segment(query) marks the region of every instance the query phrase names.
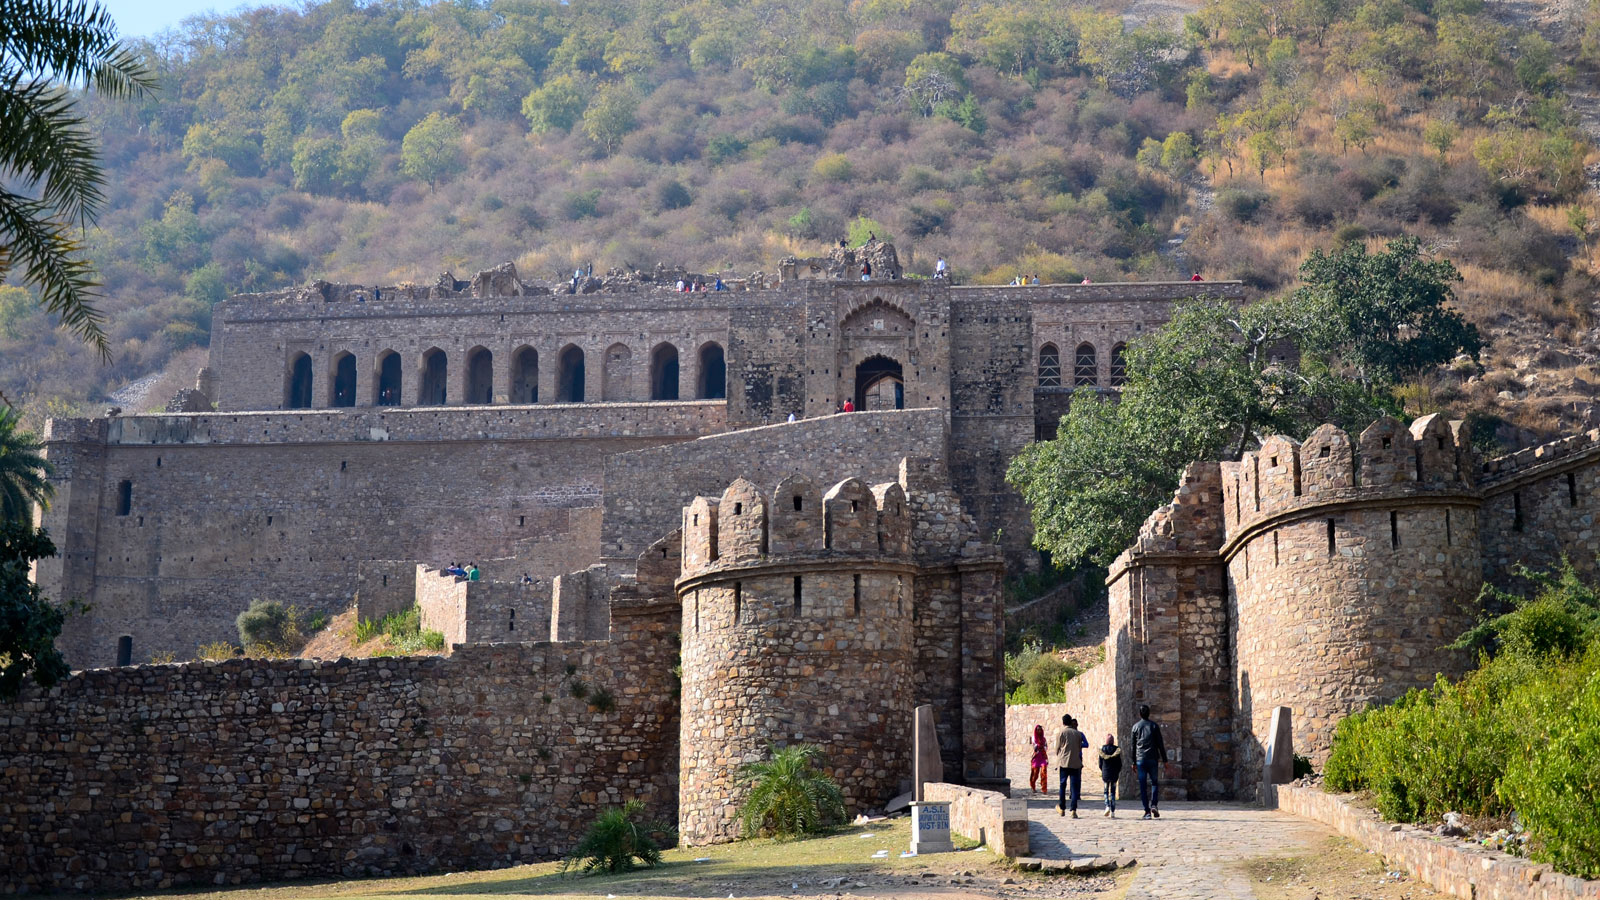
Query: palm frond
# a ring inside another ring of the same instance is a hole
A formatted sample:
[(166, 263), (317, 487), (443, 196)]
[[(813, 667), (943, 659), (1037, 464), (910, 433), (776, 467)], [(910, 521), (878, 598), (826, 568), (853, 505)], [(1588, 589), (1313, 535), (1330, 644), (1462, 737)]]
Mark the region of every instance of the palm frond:
[(93, 304), (97, 284), (90, 264), (81, 257), (83, 246), (68, 226), (52, 217), (50, 208), (43, 203), (0, 188), (0, 278), (17, 265), (22, 265), (24, 281), (39, 287), (40, 305), (59, 318), (62, 326), (96, 348), (103, 360), (110, 360), (110, 351), (103, 316)]
[(20, 430), (19, 415), (13, 410), (0, 411), (0, 523), (30, 521), (32, 505), (46, 506), (53, 493), (53, 485), (46, 479), (55, 469), (42, 454), (37, 436), (32, 433)]
[(98, 164), (96, 147), (81, 118), (73, 114), (73, 101), (68, 90), (42, 81), (25, 82), (18, 74), (0, 82), (0, 136), (0, 173), (42, 186), (41, 201), (56, 208), (68, 219), (86, 226), (101, 203), (104, 178)]
[(154, 87), (154, 79), (128, 50), (118, 42), (116, 26), (108, 10), (97, 2), (86, 0), (0, 0), (0, 69), (27, 72), (46, 79), (87, 83), (116, 97), (137, 96)]

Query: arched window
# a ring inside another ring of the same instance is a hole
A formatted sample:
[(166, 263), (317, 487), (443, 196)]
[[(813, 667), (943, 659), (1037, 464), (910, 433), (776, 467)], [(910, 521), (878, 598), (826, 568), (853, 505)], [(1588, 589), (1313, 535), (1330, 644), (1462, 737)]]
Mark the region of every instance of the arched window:
[(1110, 366), (1110, 386), (1114, 388), (1121, 388), (1126, 384), (1127, 380), (1125, 354), (1127, 344), (1119, 343), (1112, 348)]
[(286, 380), (284, 408), (301, 409), (311, 408), (312, 404), (313, 375), (312, 362), (308, 354), (301, 352), (294, 355), (290, 360)]
[(585, 398), (585, 361), (582, 349), (574, 345), (569, 345), (560, 352), (558, 363), (557, 390), (556, 402), (583, 402)]
[(1096, 350), (1092, 344), (1085, 342), (1077, 346), (1074, 370), (1074, 387), (1098, 386), (1098, 367)]
[(715, 342), (708, 342), (699, 349), (699, 374), (696, 395), (699, 399), (722, 399), (726, 397), (726, 366), (723, 348)]
[(488, 404), (493, 402), (493, 354), (486, 348), (479, 346), (469, 350), (466, 357), (467, 371), (467, 383), (463, 400), (467, 404)]
[(333, 407), (354, 407), (356, 398), (356, 361), (354, 355), (348, 352), (342, 352), (335, 358), (330, 386), (329, 405)]
[(512, 358), (512, 381), (510, 402), (514, 404), (532, 404), (538, 402), (538, 353), (533, 347), (523, 346), (515, 351)]
[(602, 400), (609, 401), (624, 401), (637, 398), (631, 389), (633, 373), (630, 348), (623, 344), (617, 343), (608, 348), (603, 359)]
[(1038, 383), (1040, 387), (1059, 387), (1061, 383), (1061, 377), (1060, 354), (1058, 348), (1052, 343), (1046, 343), (1039, 351)]
[(418, 379), (419, 386), (417, 400), (419, 406), (445, 405), (447, 398), (448, 361), (445, 352), (438, 348), (431, 348), (422, 354), (422, 364)]
[(373, 401), (375, 406), (397, 406), (401, 404), (402, 370), (401, 356), (393, 350), (384, 350), (377, 358), (377, 376), (375, 380)]
[(680, 372), (678, 349), (670, 343), (659, 344), (652, 352), (650, 369), (651, 389), (650, 399), (655, 400), (678, 400), (680, 396), (679, 385)]

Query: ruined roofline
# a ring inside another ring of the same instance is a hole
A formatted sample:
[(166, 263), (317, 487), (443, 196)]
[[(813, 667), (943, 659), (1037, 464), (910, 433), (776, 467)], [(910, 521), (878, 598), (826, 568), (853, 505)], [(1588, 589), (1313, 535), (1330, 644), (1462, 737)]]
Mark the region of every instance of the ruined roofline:
[(179, 413), (47, 420), (42, 443), (87, 441), (119, 446), (226, 444), (238, 445), (483, 440), (539, 440), (663, 436), (691, 439), (726, 432), (726, 400), (632, 401), (522, 405), (487, 404), (435, 407), (367, 407)]

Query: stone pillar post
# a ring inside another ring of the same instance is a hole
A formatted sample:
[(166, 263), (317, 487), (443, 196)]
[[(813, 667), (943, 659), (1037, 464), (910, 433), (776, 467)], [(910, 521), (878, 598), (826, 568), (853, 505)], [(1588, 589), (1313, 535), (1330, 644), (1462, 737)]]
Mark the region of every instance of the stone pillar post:
[(366, 407), (374, 405), (375, 385), (377, 374), (375, 370), (376, 361), (375, 357), (369, 357), (364, 360), (358, 353), (356, 357), (356, 386), (355, 407)]
[(463, 405), (467, 398), (470, 371), (466, 349), (458, 343), (455, 349), (448, 352), (448, 356), (446, 405)]
[(513, 350), (503, 348), (494, 352), (493, 361), (493, 403), (502, 405), (510, 403), (512, 374)]
[(602, 346), (595, 348), (585, 348), (585, 383), (584, 402), (589, 403), (599, 402), (604, 396), (605, 356), (606, 347)]
[(330, 368), (330, 356), (325, 350), (310, 354), (312, 362), (312, 375), (311, 408), (316, 409), (329, 408), (334, 375)]
[(538, 404), (550, 404), (556, 402), (558, 395), (558, 386), (559, 360), (560, 346), (553, 350), (545, 348), (539, 349), (538, 366), (539, 377), (538, 394)]
[(680, 399), (698, 399), (700, 368), (699, 346), (701, 342), (697, 339), (691, 339), (690, 345), (680, 351)]
[[(417, 406), (423, 361), (422, 351), (414, 351), (407, 353), (401, 350), (402, 356), (401, 387), (401, 405), (407, 407)], [(403, 361), (407, 358), (412, 359), (408, 365)]]
[(1009, 783), (1005, 771), (1004, 715), (1002, 562), (991, 560), (976, 564), (960, 566), (961, 619), (962, 735), (963, 778), (966, 784), (1007, 793)]

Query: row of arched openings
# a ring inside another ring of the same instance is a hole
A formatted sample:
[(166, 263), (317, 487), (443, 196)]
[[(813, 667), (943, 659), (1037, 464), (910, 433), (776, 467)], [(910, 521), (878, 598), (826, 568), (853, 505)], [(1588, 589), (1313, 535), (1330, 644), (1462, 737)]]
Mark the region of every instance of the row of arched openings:
[[(1072, 362), (1071, 373), (1071, 386), (1076, 387), (1099, 387), (1099, 377), (1098, 352), (1092, 343), (1084, 342), (1077, 346)], [(1063, 383), (1063, 369), (1060, 351), (1054, 343), (1046, 343), (1040, 348), (1038, 363), (1038, 383), (1040, 387), (1060, 387)], [(1111, 350), (1109, 386), (1115, 388), (1124, 387), (1126, 380), (1125, 343), (1118, 342)]]
[[(465, 353), (466, 376), (463, 397), (451, 398), (449, 354), (437, 347), (423, 352), (416, 375), (416, 406), (494, 403), (494, 359), (492, 350), (478, 345)], [(552, 402), (584, 402), (590, 399), (629, 401), (632, 351), (617, 343), (606, 352), (600, 398), (586, 397), (586, 357), (582, 348), (571, 344), (559, 351)], [(679, 400), (681, 395), (679, 357), (677, 347), (665, 342), (651, 351), (649, 400)], [(512, 352), (509, 403), (532, 404), (540, 402), (539, 355), (535, 347), (523, 346)], [(399, 406), (402, 400), (403, 360), (398, 352), (384, 349), (375, 359), (370, 405)], [(726, 365), (723, 347), (711, 341), (699, 349), (699, 371), (693, 395), (699, 399), (723, 399), (726, 395)], [(316, 377), (311, 356), (301, 351), (290, 356), (285, 386), (284, 407), (292, 409), (313, 408)], [(353, 407), (357, 405), (357, 363), (354, 354), (342, 351), (333, 358), (326, 386), (328, 407)]]

